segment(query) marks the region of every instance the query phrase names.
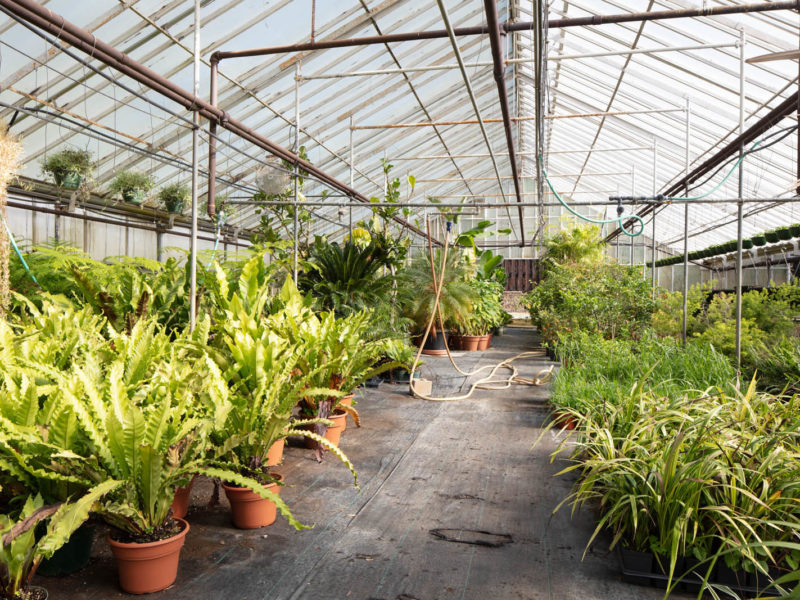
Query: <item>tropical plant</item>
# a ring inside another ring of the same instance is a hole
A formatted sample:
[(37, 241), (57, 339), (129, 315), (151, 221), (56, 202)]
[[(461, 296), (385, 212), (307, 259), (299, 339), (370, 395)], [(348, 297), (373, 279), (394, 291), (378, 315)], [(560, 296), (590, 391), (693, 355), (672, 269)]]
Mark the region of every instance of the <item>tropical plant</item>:
[(587, 263), (596, 264), (604, 262), (604, 242), (600, 228), (596, 224), (587, 226), (577, 226), (567, 229), (562, 229), (545, 241), (546, 255), (544, 265), (546, 269), (553, 264), (572, 263)]
[(349, 241), (341, 245), (328, 242), (323, 238), (318, 237), (309, 249), (307, 259), (309, 266), (298, 280), (298, 286), (301, 291), (312, 294), (320, 310), (333, 311), (338, 317), (382, 305), (390, 305), (395, 279), (387, 268), (389, 263), (387, 254), (382, 246), (374, 240), (364, 246)]
[[(467, 282), (468, 265), (457, 251), (448, 252), (444, 263), (441, 249), (434, 254), (434, 262), (441, 289), (439, 303), (443, 322), (448, 323), (457, 320), (470, 312), (476, 299), (475, 291)], [(434, 285), (433, 274), (428, 257), (422, 253), (414, 258), (405, 273), (407, 283), (404, 287), (402, 299), (404, 314), (413, 320), (416, 333), (424, 332), (432, 316), (435, 304), (436, 291)], [(438, 327), (434, 322), (434, 331)]]

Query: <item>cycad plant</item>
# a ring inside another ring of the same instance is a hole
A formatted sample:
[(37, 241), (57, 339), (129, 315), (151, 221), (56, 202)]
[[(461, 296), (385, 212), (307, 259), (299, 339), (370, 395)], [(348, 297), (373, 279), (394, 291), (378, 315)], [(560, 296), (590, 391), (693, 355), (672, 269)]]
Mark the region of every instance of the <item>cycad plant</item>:
[(310, 248), (308, 257), (309, 267), (298, 280), (298, 288), (305, 293), (311, 292), (316, 301), (317, 307), (322, 310), (335, 312), (337, 316), (344, 316), (390, 302), (395, 279), (387, 268), (389, 258), (384, 248), (374, 240), (363, 246), (350, 241), (340, 245), (318, 238)]
[[(441, 287), (439, 304), (444, 322), (449, 323), (469, 313), (476, 299), (476, 292), (467, 280), (467, 266), (462, 256), (456, 251), (448, 252), (443, 270), (441, 250), (435, 253), (434, 262)], [(407, 280), (403, 295), (404, 313), (414, 321), (416, 334), (424, 332), (433, 313), (436, 294), (431, 266), (427, 255), (423, 254), (414, 257), (405, 274)], [(436, 321), (433, 330), (437, 329)]]

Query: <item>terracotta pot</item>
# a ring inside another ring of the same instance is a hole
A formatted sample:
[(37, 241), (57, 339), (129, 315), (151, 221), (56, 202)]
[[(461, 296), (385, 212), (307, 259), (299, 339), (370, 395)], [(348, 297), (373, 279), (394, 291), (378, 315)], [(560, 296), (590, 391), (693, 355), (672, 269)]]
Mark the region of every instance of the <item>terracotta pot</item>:
[(556, 412), (553, 417), (555, 425), (563, 429), (570, 430), (574, 430), (576, 426), (576, 422), (574, 417), (572, 414), (564, 412)]
[[(231, 506), (233, 524), (239, 529), (254, 529), (273, 524), (277, 517), (277, 506), (272, 502), (265, 499), (248, 489), (234, 486), (230, 486), (223, 483), (223, 487)], [(277, 483), (273, 483), (265, 486), (277, 495), (281, 489)], [(269, 474), (279, 481), (283, 481), (283, 476), (276, 473)]]
[(188, 523), (182, 519), (176, 519), (182, 527), (181, 532), (168, 539), (147, 543), (123, 543), (113, 540), (109, 534), (107, 538), (116, 561), (118, 569), (120, 587), (127, 593), (136, 594), (142, 594), (156, 592), (162, 590), (173, 584), (177, 576), (180, 551), (184, 544), (185, 538), (190, 528)]
[(191, 492), (196, 476), (194, 476), (186, 487), (176, 487), (175, 494), (171, 507), (172, 511), (172, 516), (175, 518), (182, 519), (186, 516), (190, 502)]
[(354, 393), (344, 397), (339, 400), (339, 403), (345, 405), (352, 406), (353, 401), (354, 397)]
[(490, 342), (490, 336), (488, 335), (483, 335), (482, 337), (481, 335), (478, 344), (478, 350), (485, 350), (489, 348)]
[(338, 446), (341, 434), (346, 430), (346, 413), (335, 413), (327, 418), (334, 422), (334, 427), (328, 427), (324, 437), (334, 445)]
[(466, 335), (461, 335), (461, 349), (465, 351), (477, 351), (479, 348), (480, 336)]
[(285, 439), (282, 438), (273, 443), (268, 452), (266, 459), (266, 465), (269, 467), (279, 465), (282, 461), (285, 444)]

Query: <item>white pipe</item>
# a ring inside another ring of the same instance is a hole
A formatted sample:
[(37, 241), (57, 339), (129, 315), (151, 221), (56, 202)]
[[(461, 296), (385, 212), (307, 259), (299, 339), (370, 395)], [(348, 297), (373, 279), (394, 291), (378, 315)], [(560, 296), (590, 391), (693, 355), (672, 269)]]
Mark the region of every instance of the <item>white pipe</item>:
[[(195, 110), (193, 114), (192, 147), (191, 205), (190, 265), (190, 307), (189, 324), (190, 332), (194, 330), (196, 322), (197, 260), (198, 208), (199, 146), (199, 113)], [(194, 93), (197, 98), (200, 94), (200, 0), (195, 0), (194, 5)]]
[[(474, 153), (472, 154), (432, 155), (424, 155), (395, 157), (388, 159), (392, 162), (415, 160), (429, 160), (459, 158), (485, 158), (491, 155), (483, 153)], [(580, 152), (615, 152), (639, 150), (652, 150), (652, 146), (635, 146), (633, 147), (623, 147), (601, 148), (592, 149), (586, 148), (563, 149), (552, 151), (546, 151), (545, 154), (560, 154)], [(517, 156), (535, 156), (536, 152), (518, 152)], [(494, 156), (507, 156), (508, 152), (496, 152)]]

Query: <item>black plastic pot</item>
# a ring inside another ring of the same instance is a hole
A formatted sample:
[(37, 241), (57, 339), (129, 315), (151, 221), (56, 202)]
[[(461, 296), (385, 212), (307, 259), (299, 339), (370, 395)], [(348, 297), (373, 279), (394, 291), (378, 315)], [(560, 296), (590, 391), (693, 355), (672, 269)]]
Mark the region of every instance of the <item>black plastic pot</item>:
[(622, 566), (623, 580), (632, 584), (649, 586), (651, 582), (651, 576), (653, 569), (654, 558), (652, 553), (636, 551), (628, 548), (617, 546), (618, 550), (618, 556)]
[(779, 236), (777, 232), (778, 231), (773, 230), (772, 231), (768, 231), (764, 233), (765, 240), (769, 243), (777, 243), (779, 240)]
[(743, 238), (742, 243), (743, 250), (748, 250), (753, 248), (753, 241), (750, 239), (744, 239)]
[(47, 576), (61, 576), (74, 573), (86, 567), (89, 563), (95, 531), (95, 526), (90, 524), (84, 524), (73, 533), (68, 542), (55, 552), (50, 559), (43, 560), (37, 570), (37, 574)]
[(790, 227), (782, 227), (775, 230), (778, 236), (779, 240), (786, 241), (790, 240), (792, 237), (792, 233)]
[(796, 223), (789, 226), (789, 228), (791, 232), (794, 237), (800, 237), (800, 223)]
[[(423, 348), (423, 354), (430, 355), (446, 355), (445, 337), (449, 335), (448, 333), (439, 331), (435, 332), (431, 330)], [(422, 336), (418, 336), (414, 341), (417, 346), (421, 342)]]
[(760, 235), (756, 235), (751, 238), (752, 241), (755, 246), (764, 246), (766, 243), (766, 239), (764, 235), (758, 234)]

